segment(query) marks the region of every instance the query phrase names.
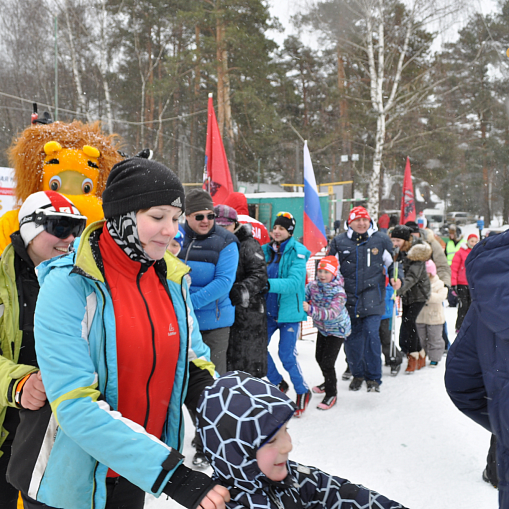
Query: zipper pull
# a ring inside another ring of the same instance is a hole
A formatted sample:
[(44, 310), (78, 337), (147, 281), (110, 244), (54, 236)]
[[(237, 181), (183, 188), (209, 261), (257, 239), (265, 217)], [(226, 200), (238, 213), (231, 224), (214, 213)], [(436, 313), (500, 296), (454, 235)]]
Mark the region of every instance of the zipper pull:
[(367, 250), (367, 265), (369, 268), (370, 264), (370, 257), (371, 251), (369, 247)]

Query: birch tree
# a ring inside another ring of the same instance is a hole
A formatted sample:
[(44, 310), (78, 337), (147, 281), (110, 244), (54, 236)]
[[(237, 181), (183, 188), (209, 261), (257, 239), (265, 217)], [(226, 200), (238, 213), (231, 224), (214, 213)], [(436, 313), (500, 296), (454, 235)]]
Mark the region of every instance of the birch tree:
[(90, 112), (88, 110), (83, 91), (81, 71), (79, 63), (80, 59), (78, 54), (77, 54), (75, 42), (75, 26), (71, 19), (72, 15), (72, 7), (69, 0), (65, 0), (62, 10), (63, 10), (63, 15), (65, 20), (66, 34), (65, 40), (69, 50), (71, 62), (71, 66), (75, 85), (78, 104), (81, 111), (86, 117), (87, 122), (91, 122)]
[(403, 4), (395, 0), (331, 0), (314, 8), (308, 20), (334, 40), (340, 50), (354, 62), (359, 81), (368, 84), (368, 95), (354, 95), (351, 88), (345, 92), (348, 100), (364, 102), (373, 121), (372, 165), (367, 194), (367, 207), (373, 218), (378, 215), (380, 178), (384, 154), (388, 141), (388, 129), (394, 128), (389, 140), (392, 146), (407, 136), (396, 125), (401, 118), (410, 115), (424, 106), (432, 94), (435, 84), (431, 78), (431, 57), (429, 53), (431, 40), (426, 34), (427, 27), (434, 26), (444, 29), (454, 13), (458, 11), (461, 0), (455, 0), (442, 4), (435, 0), (412, 0)]

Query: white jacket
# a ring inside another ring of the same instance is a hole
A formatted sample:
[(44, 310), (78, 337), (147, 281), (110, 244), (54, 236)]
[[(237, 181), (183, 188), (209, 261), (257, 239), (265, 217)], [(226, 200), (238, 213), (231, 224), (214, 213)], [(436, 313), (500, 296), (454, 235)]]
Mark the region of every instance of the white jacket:
[(445, 316), (443, 302), (447, 297), (448, 291), (443, 282), (436, 274), (430, 278), (431, 288), (431, 295), (425, 305), (422, 309), (416, 320), (416, 323), (420, 323), (428, 325), (440, 325), (445, 323)]

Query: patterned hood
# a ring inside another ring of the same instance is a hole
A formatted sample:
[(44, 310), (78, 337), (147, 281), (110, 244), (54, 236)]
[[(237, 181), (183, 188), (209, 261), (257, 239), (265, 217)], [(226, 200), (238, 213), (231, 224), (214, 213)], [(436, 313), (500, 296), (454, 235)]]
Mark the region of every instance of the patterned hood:
[(256, 459), (256, 451), (263, 445), (291, 418), (295, 410), (295, 405), (289, 398), (268, 382), (255, 378), (244, 372), (236, 371), (228, 373), (215, 381), (213, 385), (205, 389), (200, 399), (197, 410), (198, 429), (203, 443), (204, 451), (209, 458), (217, 479), (224, 485), (239, 488), (243, 491), (251, 493), (271, 483), (259, 469)]

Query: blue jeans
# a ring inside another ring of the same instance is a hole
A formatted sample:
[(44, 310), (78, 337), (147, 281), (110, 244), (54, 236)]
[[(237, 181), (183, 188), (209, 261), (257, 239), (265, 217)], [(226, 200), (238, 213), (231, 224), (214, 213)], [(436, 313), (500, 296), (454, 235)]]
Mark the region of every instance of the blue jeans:
[[(278, 353), (283, 366), (290, 376), (292, 383), (297, 394), (304, 394), (308, 392), (309, 388), (303, 378), (301, 370), (296, 357), (296, 343), (300, 327), (300, 323), (277, 323), (272, 316), (268, 315), (267, 319), (268, 331), (268, 342), (270, 343), (271, 338), (275, 331), (279, 328), (280, 336)], [(277, 386), (283, 379), (282, 375), (278, 371), (272, 358), (268, 351), (268, 368), (267, 377), (272, 384)]]
[(381, 346), (379, 331), (381, 319), (381, 315), (372, 315), (364, 317), (355, 317), (351, 315), (351, 335), (345, 340), (344, 347), (346, 355), (351, 372), (354, 377), (375, 381), (380, 384), (382, 375)]

